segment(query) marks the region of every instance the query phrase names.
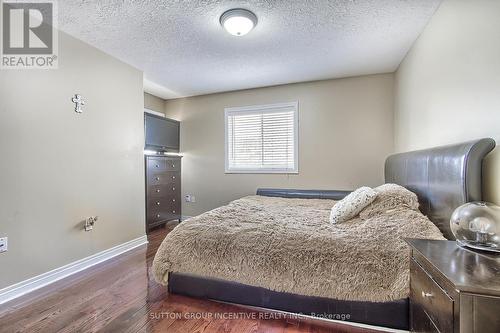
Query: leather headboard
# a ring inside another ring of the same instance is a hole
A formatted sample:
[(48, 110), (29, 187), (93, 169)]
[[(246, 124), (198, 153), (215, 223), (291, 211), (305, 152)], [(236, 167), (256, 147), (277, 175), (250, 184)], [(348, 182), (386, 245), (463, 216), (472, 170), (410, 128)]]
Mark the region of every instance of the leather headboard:
[(418, 194), (421, 212), (437, 225), (447, 239), (454, 239), (453, 235), (449, 226), (449, 220), (455, 208), (467, 202), (482, 200), (482, 160), (495, 146), (495, 141), (491, 139), (482, 139), (473, 141), (428, 149), (391, 155), (386, 159), (385, 168), (385, 182), (399, 184)]

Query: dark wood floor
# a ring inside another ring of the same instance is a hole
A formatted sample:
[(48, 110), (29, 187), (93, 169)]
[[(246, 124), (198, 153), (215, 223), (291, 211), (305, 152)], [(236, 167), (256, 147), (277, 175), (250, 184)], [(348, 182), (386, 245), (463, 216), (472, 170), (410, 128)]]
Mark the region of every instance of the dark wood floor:
[(204, 333), (227, 332), (242, 333), (249, 332), (312, 332), (318, 333), (335, 332), (367, 333), (376, 331), (366, 329), (305, 319), (289, 318), (268, 318), (270, 313), (253, 311), (242, 307), (168, 294), (164, 288), (153, 280), (150, 268), (156, 249), (173, 226), (154, 230), (149, 237), (149, 244), (62, 280), (44, 288), (0, 306), (0, 332), (163, 332), (182, 333), (195, 332)]

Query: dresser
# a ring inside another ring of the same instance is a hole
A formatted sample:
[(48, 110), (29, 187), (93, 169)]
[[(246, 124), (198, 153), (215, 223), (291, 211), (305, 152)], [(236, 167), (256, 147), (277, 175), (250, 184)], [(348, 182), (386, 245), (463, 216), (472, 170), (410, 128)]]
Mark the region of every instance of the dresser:
[(412, 332), (425, 332), (496, 333), (500, 332), (500, 255), (483, 252), (478, 252), (459, 247), (454, 241), (446, 241), (411, 239), (406, 239), (411, 248), (410, 273), (410, 326)]
[(146, 230), (148, 231), (156, 226), (164, 224), (168, 221), (181, 219), (181, 156), (169, 156), (153, 155), (145, 157), (146, 181)]

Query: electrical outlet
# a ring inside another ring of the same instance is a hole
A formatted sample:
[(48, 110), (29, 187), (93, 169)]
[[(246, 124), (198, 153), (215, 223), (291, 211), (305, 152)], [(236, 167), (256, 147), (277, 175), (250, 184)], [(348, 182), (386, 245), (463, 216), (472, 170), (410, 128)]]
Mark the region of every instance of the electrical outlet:
[(0, 253), (5, 252), (9, 251), (8, 250), (8, 238), (6, 237), (2, 237), (4, 238), (0, 238)]
[(188, 194), (186, 195), (185, 196), (185, 202), (192, 202), (192, 203), (196, 202), (195, 196), (193, 195)]

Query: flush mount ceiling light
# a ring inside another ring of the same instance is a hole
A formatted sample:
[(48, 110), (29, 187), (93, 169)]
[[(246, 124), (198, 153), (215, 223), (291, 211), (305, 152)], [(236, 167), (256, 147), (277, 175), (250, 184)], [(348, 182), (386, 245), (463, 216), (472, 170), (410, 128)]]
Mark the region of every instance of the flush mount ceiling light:
[(226, 31), (235, 36), (241, 36), (245, 35), (251, 31), (257, 24), (257, 18), (255, 14), (248, 10), (244, 9), (232, 9), (223, 13), (220, 18), (220, 24), (224, 27)]

